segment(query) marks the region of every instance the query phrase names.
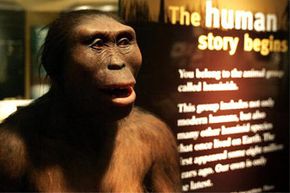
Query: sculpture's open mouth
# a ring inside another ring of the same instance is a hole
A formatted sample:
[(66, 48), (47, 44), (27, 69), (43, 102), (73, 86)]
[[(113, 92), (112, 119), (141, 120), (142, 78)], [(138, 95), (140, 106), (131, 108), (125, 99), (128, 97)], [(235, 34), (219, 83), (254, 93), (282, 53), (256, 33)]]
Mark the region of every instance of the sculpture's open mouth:
[(103, 89), (104, 92), (110, 95), (114, 98), (122, 98), (127, 97), (131, 94), (132, 90), (132, 88), (130, 87), (123, 87), (119, 88), (113, 88)]
[(101, 89), (101, 91), (107, 95), (109, 95), (113, 103), (114, 104), (118, 106), (125, 106), (134, 103), (135, 99), (136, 99), (136, 95), (133, 86), (134, 88), (134, 84), (128, 84), (126, 85), (116, 85), (108, 86), (104, 88)]

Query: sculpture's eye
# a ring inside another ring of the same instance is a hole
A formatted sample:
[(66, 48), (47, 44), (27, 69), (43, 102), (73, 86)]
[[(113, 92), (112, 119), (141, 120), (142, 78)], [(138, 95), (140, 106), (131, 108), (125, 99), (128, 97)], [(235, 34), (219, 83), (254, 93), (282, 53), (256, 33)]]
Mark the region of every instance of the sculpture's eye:
[(126, 47), (130, 45), (130, 39), (126, 37), (122, 37), (124, 38), (120, 38), (117, 43), (118, 46), (121, 47)]
[(100, 49), (105, 45), (105, 41), (104, 40), (100, 38), (97, 38), (93, 40), (93, 41), (90, 45), (91, 48), (99, 50)]

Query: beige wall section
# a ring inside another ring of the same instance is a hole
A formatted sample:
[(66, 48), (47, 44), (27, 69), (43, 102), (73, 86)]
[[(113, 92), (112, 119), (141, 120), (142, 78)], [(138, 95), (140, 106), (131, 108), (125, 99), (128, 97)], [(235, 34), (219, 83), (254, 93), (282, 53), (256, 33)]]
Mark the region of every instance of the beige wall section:
[(20, 4), (24, 8), (26, 12), (25, 33), (25, 98), (31, 98), (31, 60), (32, 62), (31, 55), (31, 27), (34, 26), (46, 25), (50, 23), (58, 14), (60, 12), (75, 6), (88, 5), (92, 5), (104, 9), (104, 11), (112, 9), (116, 9), (118, 5), (118, 0), (13, 0)]
[[(273, 13), (278, 15), (278, 19), (283, 17), (283, 12), (288, 4), (288, 0), (211, 0), (213, 6), (219, 9), (248, 10), (246, 11), (256, 12)], [(159, 15), (160, 5), (162, 1), (164, 1), (164, 7), (167, 8), (170, 6), (184, 6), (187, 10), (192, 11), (196, 11), (200, 13), (203, 20), (204, 16), (205, 6), (207, 0), (124, 0), (125, 5), (128, 4), (139, 2), (140, 4), (144, 2), (148, 3), (149, 9), (149, 15), (152, 21), (158, 21)], [(170, 16), (168, 9), (164, 11)]]
[(118, 0), (14, 0), (16, 1), (20, 4), (27, 10), (31, 11), (48, 12), (58, 12), (62, 10), (66, 9), (71, 6), (74, 5), (93, 4), (96, 5), (108, 5), (115, 4), (115, 6), (118, 2)]
[[(288, 0), (210, 0), (212, 1), (212, 5), (220, 9), (225, 9), (242, 10), (246, 10), (254, 12), (258, 12), (258, 11), (271, 13), (277, 13), (277, 14), (283, 10), (284, 10), (287, 4)], [(198, 10), (204, 7), (205, 7), (206, 0), (165, 0), (165, 5), (167, 6), (171, 5), (184, 6), (188, 7), (189, 9)]]

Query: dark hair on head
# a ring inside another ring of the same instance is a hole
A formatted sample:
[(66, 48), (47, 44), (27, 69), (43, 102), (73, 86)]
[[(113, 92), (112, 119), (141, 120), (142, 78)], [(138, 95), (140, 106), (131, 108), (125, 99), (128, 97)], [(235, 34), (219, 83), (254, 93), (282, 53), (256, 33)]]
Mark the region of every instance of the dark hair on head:
[(68, 57), (69, 49), (68, 44), (69, 44), (72, 31), (81, 21), (87, 17), (88, 19), (93, 16), (98, 17), (104, 16), (112, 18), (117, 21), (124, 24), (124, 21), (112, 14), (102, 12), (97, 10), (90, 9), (88, 10), (78, 10), (66, 12), (61, 13), (58, 18), (56, 18), (53, 22), (48, 25), (48, 32), (44, 43), (42, 48), (41, 63), (46, 71), (51, 80), (54, 82), (60, 83), (62, 79), (63, 68), (65, 61), (67, 55)]

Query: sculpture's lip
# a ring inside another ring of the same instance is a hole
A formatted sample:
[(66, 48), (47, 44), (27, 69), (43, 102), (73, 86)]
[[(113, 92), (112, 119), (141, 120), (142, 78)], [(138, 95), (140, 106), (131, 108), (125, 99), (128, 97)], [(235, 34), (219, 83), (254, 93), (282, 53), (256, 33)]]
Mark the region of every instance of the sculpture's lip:
[(134, 103), (136, 98), (136, 95), (134, 89), (134, 84), (136, 83), (127, 83), (125, 84), (115, 84), (106, 86), (101, 89), (101, 91), (111, 98), (112, 103), (118, 106), (126, 106)]

